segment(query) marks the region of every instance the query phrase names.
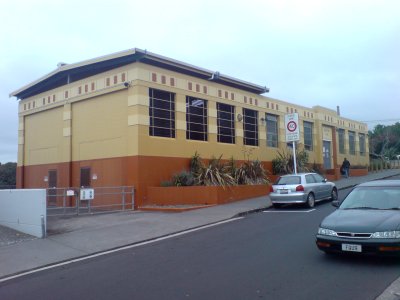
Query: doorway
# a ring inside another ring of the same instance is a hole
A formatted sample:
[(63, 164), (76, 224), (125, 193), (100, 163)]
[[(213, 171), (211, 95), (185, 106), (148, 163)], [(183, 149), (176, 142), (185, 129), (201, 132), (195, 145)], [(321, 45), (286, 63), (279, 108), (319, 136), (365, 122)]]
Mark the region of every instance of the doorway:
[(330, 169), (332, 168), (331, 161), (331, 141), (323, 141), (323, 160), (324, 168), (325, 170)]

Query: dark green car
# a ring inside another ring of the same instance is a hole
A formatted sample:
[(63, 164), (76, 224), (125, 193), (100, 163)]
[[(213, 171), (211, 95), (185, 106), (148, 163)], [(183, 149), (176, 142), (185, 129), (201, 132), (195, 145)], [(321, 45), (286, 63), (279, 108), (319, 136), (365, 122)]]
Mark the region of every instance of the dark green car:
[(316, 238), (317, 247), (321, 250), (327, 253), (350, 253), (373, 254), (384, 254), (388, 255), (400, 254), (400, 180), (378, 180), (361, 184), (355, 187), (341, 203), (335, 200), (332, 204), (338, 207), (337, 210), (328, 216), (321, 223)]

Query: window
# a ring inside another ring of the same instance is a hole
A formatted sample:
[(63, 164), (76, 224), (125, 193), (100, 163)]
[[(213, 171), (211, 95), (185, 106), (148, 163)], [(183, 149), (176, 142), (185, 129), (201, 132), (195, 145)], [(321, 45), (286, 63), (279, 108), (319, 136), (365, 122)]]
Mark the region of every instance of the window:
[(186, 99), (186, 123), (187, 125), (186, 138), (190, 140), (196, 140), (207, 141), (207, 101), (205, 100), (187, 96)]
[(258, 112), (254, 110), (244, 108), (243, 111), (243, 119), (244, 141), (244, 145), (257, 146), (258, 146)]
[(343, 129), (338, 129), (338, 135), (339, 149), (339, 153), (344, 154), (345, 154), (345, 130)]
[(355, 155), (355, 132), (350, 131), (348, 132), (349, 138), (349, 154), (354, 155)]
[(168, 92), (160, 90), (153, 89), (149, 89), (149, 101), (150, 99), (149, 110), (150, 121), (149, 134), (152, 136), (157, 136), (164, 137), (175, 138), (175, 94)]
[(365, 146), (365, 134), (359, 134), (359, 143), (360, 155), (364, 156), (366, 155)]
[(227, 104), (217, 103), (217, 122), (218, 132), (217, 141), (221, 143), (226, 143), (235, 144), (235, 121), (234, 123), (235, 117), (235, 107)]
[(313, 149), (313, 123), (304, 121), (303, 123), (304, 127), (304, 148), (307, 150), (312, 151)]
[(266, 114), (266, 126), (267, 142), (267, 146), (270, 147), (278, 147), (278, 116), (270, 114)]

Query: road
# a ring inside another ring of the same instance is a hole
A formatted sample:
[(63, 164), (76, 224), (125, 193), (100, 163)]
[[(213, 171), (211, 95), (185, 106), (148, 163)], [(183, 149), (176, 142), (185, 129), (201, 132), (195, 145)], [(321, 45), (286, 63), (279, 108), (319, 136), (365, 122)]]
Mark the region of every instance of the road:
[[(325, 255), (316, 248), (314, 240), (319, 222), (335, 208), (328, 203), (323, 203), (316, 206), (315, 210), (296, 208), (271, 209), (265, 212), (250, 215), (232, 222), (155, 243), (44, 271), (6, 282), (0, 285), (0, 299), (169, 299), (343, 299), (374, 299), (379, 295), (396, 279), (400, 276), (400, 260), (368, 257), (346, 257)], [(340, 197), (347, 192), (342, 190)]]

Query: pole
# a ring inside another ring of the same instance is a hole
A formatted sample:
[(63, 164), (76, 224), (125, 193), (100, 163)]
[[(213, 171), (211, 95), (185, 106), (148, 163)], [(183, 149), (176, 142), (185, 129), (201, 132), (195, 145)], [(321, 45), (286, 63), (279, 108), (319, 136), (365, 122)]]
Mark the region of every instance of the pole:
[(297, 174), (297, 169), (296, 154), (295, 141), (291, 142), (293, 143), (293, 151), (294, 167), (294, 173)]

